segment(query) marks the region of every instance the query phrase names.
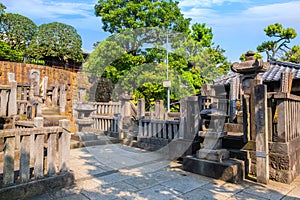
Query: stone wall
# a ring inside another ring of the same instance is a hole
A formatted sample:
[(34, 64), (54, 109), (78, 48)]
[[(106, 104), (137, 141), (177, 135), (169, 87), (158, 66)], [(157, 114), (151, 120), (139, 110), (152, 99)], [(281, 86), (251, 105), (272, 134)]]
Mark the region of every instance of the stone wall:
[[(300, 154), (300, 145), (299, 147), (300, 138), (297, 138), (292, 141), (284, 143), (269, 142), (269, 169), (270, 169), (269, 173), (270, 179), (284, 183), (291, 183), (300, 173), (300, 162), (299, 158)], [(256, 154), (255, 147), (256, 143), (252, 141), (249, 141), (246, 146), (242, 149), (247, 152), (250, 160), (250, 171), (249, 171), (251, 175), (256, 176)], [(244, 157), (243, 159), (245, 160), (248, 158)]]

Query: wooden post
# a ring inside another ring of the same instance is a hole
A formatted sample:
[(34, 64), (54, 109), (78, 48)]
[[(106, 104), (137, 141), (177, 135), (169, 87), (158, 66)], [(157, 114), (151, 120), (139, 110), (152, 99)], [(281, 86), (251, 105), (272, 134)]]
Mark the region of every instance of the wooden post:
[(287, 131), (288, 121), (287, 117), (288, 101), (285, 99), (279, 99), (277, 100), (278, 104), (278, 117), (277, 122), (278, 120), (277, 127), (277, 141), (280, 142), (287, 142)]
[(63, 132), (60, 134), (59, 139), (59, 149), (58, 147), (59, 153), (59, 170), (63, 172), (68, 171), (69, 171), (69, 166), (70, 148), (70, 120), (62, 119), (63, 120), (59, 120), (59, 126), (63, 128)]
[(267, 184), (269, 180), (269, 161), (268, 150), (269, 152), (268, 143), (268, 127), (267, 104), (267, 89), (266, 85), (256, 85), (254, 91), (254, 96), (255, 110), (256, 132), (256, 164), (257, 182)]

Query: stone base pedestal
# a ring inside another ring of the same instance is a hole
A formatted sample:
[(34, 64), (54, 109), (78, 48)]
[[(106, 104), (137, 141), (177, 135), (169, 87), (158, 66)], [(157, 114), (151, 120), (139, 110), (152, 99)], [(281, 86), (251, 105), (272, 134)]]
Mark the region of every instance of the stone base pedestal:
[(204, 159), (212, 161), (221, 162), (229, 158), (229, 151), (225, 149), (215, 149), (217, 150), (210, 149), (206, 149), (204, 148), (197, 151), (196, 157), (200, 159)]
[(187, 156), (183, 158), (183, 169), (190, 172), (205, 176), (222, 180), (234, 183), (236, 183), (244, 179), (243, 170), (243, 162), (238, 161), (230, 159), (226, 160), (225, 159), (222, 163), (218, 162), (207, 160), (195, 158), (191, 156)]

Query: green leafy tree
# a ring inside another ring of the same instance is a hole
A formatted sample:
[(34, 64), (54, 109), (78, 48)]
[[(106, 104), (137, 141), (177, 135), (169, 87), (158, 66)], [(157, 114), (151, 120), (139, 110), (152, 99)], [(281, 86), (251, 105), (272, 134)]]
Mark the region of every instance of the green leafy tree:
[(5, 12), (6, 6), (2, 3), (0, 3), (0, 15), (4, 14)]
[(282, 25), (278, 23), (277, 23), (270, 25), (264, 29), (265, 32), (268, 37), (274, 38), (274, 40), (266, 41), (257, 47), (257, 51), (260, 52), (266, 52), (268, 60), (276, 58), (277, 54), (282, 52), (282, 50), (285, 54), (289, 48), (287, 43), (290, 43), (291, 39), (294, 39), (297, 35), (296, 31), (292, 28), (286, 28), (284, 29)]
[(21, 62), (23, 59), (23, 54), (21, 52), (14, 50), (10, 49), (10, 46), (6, 43), (2, 41), (0, 41), (0, 60), (4, 61)]
[(160, 0), (153, 1), (149, 0), (139, 0), (135, 1), (125, 0), (122, 1), (118, 0), (98, 0), (98, 2), (95, 6), (95, 12), (96, 16), (101, 18), (103, 25), (103, 30), (111, 33), (112, 34), (121, 32), (125, 30), (132, 29), (136, 29), (144, 27), (157, 27), (161, 29), (171, 29), (178, 32), (184, 32), (188, 30), (190, 19), (185, 19), (178, 6), (178, 2), (171, 0), (170, 1)]
[(36, 31), (37, 27), (33, 21), (26, 17), (18, 14), (6, 13), (1, 16), (0, 23), (0, 39), (5, 42), (9, 45), (11, 49), (18, 50), (24, 52), (30, 43)]
[(290, 49), (287, 53), (286, 51), (285, 57), (284, 55), (281, 59), (284, 61), (286, 61), (296, 63), (300, 63), (300, 46), (298, 45), (296, 45), (292, 47), (291, 50)]
[(199, 42), (200, 45), (204, 47), (211, 47), (213, 43), (212, 44), (213, 35), (212, 28), (206, 27), (206, 25), (205, 23), (199, 24), (201, 23), (194, 23), (191, 28), (192, 30), (191, 35), (190, 33), (192, 39)]
[[(199, 93), (201, 85), (205, 82), (211, 82), (213, 78), (228, 71), (230, 65), (223, 54), (224, 50), (212, 43), (213, 34), (212, 29), (203, 24), (194, 24), (189, 30), (190, 19), (185, 19), (179, 9), (178, 2), (161, 0), (155, 1), (146, 0), (130, 1), (108, 0), (99, 0), (95, 7), (95, 15), (101, 17), (103, 25), (103, 30), (114, 34), (106, 40), (94, 45), (98, 47), (93, 51), (84, 67), (85, 71), (109, 78), (115, 83), (117, 87), (129, 92), (136, 91), (132, 94), (136, 98), (145, 98), (150, 100), (146, 103), (150, 105), (152, 100), (166, 98), (166, 88), (162, 88), (162, 83), (166, 78), (166, 43), (167, 35), (170, 40), (171, 50), (169, 48), (169, 78), (172, 82), (171, 93), (171, 101), (175, 101), (182, 96), (181, 92), (188, 88), (186, 95), (195, 93)], [(158, 65), (147, 65), (154, 62)], [(210, 71), (208, 67), (214, 67)], [(147, 71), (143, 66), (147, 66)], [(118, 89), (114, 89), (119, 93)], [(204, 75), (208, 73), (211, 75)]]
[(68, 66), (69, 62), (72, 61), (79, 63), (83, 62), (83, 53), (81, 48), (82, 44), (82, 41), (80, 36), (77, 32), (75, 28), (69, 25), (57, 22), (47, 24), (43, 24), (37, 28), (38, 30), (33, 39), (29, 47), (28, 52), (31, 58), (38, 59), (49, 60), (53, 60), (57, 59), (61, 62), (66, 66)]

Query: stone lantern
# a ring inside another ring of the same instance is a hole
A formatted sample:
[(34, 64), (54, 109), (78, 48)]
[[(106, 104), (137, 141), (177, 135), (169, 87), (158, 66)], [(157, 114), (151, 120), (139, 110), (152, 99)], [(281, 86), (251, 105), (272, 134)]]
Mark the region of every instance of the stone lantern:
[(91, 104), (85, 103), (80, 103), (73, 109), (76, 110), (78, 113), (78, 119), (75, 120), (75, 122), (78, 126), (78, 132), (83, 132), (85, 127), (88, 128), (90, 128), (94, 122), (92, 118), (90, 117), (91, 113), (95, 111), (96, 110)]
[(198, 151), (197, 152), (197, 157), (201, 159), (205, 159), (218, 162), (223, 162), (221, 161), (229, 158), (229, 152), (225, 149), (221, 149), (222, 147), (222, 138), (227, 134), (223, 130), (225, 120), (227, 116), (225, 112), (221, 110), (217, 109), (215, 104), (211, 104), (209, 109), (205, 109), (200, 112), (200, 114), (202, 122), (202, 126), (205, 126), (205, 131), (203, 131), (199, 132), (200, 136), (204, 137), (204, 141), (203, 143), (204, 147)]

